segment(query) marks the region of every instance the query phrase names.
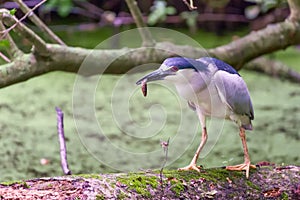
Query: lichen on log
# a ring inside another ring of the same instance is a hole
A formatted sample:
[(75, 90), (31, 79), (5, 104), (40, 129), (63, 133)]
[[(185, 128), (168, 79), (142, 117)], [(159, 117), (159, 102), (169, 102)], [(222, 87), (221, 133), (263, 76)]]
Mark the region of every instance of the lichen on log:
[(267, 166), (261, 166), (256, 170), (251, 170), (249, 179), (246, 179), (243, 172), (238, 172), (228, 171), (222, 168), (206, 169), (202, 169), (200, 173), (195, 171), (183, 172), (179, 172), (175, 170), (164, 170), (162, 175), (163, 179), (162, 184), (160, 177), (160, 170), (139, 172), (110, 174), (93, 174), (48, 178), (39, 178), (30, 180), (4, 183), (0, 183), (0, 195), (1, 199), (10, 199), (19, 198), (24, 199), (28, 198), (47, 199), (51, 198), (78, 199), (300, 199), (300, 166), (277, 166), (268, 164)]

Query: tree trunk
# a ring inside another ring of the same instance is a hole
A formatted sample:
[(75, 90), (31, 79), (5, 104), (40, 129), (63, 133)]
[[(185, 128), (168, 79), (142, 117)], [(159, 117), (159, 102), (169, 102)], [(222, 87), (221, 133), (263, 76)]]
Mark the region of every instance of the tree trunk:
[(238, 172), (228, 171), (222, 168), (208, 169), (202, 169), (200, 173), (194, 171), (180, 172), (174, 170), (170, 171), (164, 170), (161, 175), (159, 170), (154, 171), (114, 174), (92, 174), (63, 177), (45, 178), (41, 178), (11, 183), (1, 183), (0, 188), (0, 199), (93, 199), (300, 199), (300, 179), (299, 166), (282, 166), (276, 167), (263, 162), (257, 170), (251, 170), (249, 179), (246, 180), (244, 172)]

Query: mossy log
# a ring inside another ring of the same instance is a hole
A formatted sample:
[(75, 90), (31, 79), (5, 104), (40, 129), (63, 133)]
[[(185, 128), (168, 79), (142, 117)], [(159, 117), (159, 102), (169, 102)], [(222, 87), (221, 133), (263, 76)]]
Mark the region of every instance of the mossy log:
[(0, 199), (300, 199), (300, 166), (278, 166), (268, 165), (258, 167), (256, 170), (251, 170), (250, 178), (246, 180), (244, 172), (238, 172), (228, 171), (222, 168), (206, 169), (202, 169), (200, 173), (194, 171), (184, 172), (179, 172), (176, 170), (164, 170), (162, 175), (159, 170), (155, 171), (150, 170), (148, 171), (140, 172), (109, 174), (93, 174), (69, 176), (49, 178), (39, 178), (30, 180), (4, 183), (0, 183)]

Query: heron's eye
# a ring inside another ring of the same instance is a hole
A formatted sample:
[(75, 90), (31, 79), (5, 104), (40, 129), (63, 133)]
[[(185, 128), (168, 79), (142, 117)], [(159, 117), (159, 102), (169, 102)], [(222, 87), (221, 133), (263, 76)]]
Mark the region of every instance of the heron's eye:
[(176, 66), (172, 66), (170, 69), (172, 70), (170, 71), (176, 72), (180, 69)]

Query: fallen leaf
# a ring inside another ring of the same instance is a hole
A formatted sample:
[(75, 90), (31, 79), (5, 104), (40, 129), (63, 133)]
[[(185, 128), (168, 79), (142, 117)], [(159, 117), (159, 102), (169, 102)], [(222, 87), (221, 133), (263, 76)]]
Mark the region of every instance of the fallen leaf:
[(264, 197), (269, 197), (267, 198), (274, 197), (279, 197), (281, 194), (281, 192), (279, 188), (274, 188), (270, 190), (264, 192)]

